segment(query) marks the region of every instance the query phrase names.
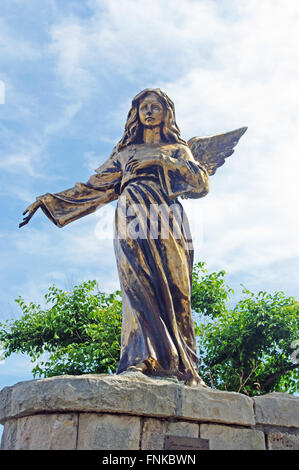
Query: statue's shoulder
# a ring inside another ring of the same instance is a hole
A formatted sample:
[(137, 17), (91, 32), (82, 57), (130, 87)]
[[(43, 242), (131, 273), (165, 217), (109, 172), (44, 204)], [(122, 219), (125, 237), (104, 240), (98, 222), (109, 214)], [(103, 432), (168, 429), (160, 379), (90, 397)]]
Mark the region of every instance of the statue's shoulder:
[(188, 160), (194, 160), (193, 154), (192, 153), (187, 143), (186, 144), (180, 143), (176, 143), (174, 144), (173, 145), (173, 149), (176, 154), (176, 156), (187, 159)]

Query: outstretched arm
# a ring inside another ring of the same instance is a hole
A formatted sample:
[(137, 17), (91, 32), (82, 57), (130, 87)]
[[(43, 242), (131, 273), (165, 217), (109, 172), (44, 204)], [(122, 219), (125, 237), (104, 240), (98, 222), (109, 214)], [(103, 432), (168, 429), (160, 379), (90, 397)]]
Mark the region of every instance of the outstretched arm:
[(54, 194), (49, 193), (38, 197), (36, 201), (32, 204), (24, 211), (23, 215), (28, 214), (19, 225), (20, 228), (28, 223), (39, 207), (40, 207), (50, 220), (59, 227), (63, 227), (69, 223), (93, 212), (99, 207), (118, 198), (118, 193), (122, 175), (121, 167), (114, 155), (107, 161), (96, 171), (97, 173), (91, 176), (87, 183), (77, 183), (73, 188)]

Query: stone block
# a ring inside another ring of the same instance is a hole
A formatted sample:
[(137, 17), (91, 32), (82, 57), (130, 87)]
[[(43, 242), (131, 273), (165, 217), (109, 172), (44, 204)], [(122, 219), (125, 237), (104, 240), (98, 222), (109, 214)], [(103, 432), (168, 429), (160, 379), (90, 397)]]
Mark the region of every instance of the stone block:
[(278, 426), (295, 427), (299, 428), (299, 397), (285, 393), (276, 392), (261, 396), (254, 397), (256, 422), (259, 424), (274, 425)]
[(263, 432), (258, 430), (234, 428), (235, 427), (212, 424), (200, 424), (200, 438), (207, 439), (209, 440), (209, 446), (210, 450), (265, 450), (265, 437)]
[(142, 432), (141, 450), (163, 450), (165, 442), (165, 437), (170, 435), (175, 436), (197, 438), (199, 433), (199, 425), (195, 423), (186, 422), (182, 421), (175, 422), (171, 422), (154, 419), (149, 418), (144, 420)]
[(189, 437), (196, 438), (199, 436), (199, 425), (195, 423), (180, 421), (176, 421), (178, 422), (169, 422), (167, 423), (167, 427), (166, 434), (169, 435), (185, 437)]
[(271, 450), (299, 450), (299, 434), (294, 434), (283, 432), (272, 432), (268, 434), (268, 449)]
[(210, 389), (212, 390), (195, 387), (182, 387), (181, 392), (181, 409), (177, 409), (177, 416), (186, 419), (201, 421), (219, 422), (231, 424), (251, 425), (255, 424), (253, 405), (253, 400), (247, 396), (234, 392), (228, 392)]
[(144, 420), (142, 432), (141, 450), (162, 450), (164, 447), (164, 440), (166, 431), (166, 427), (167, 423), (161, 420), (148, 418)]
[(125, 416), (121, 416), (105, 414), (84, 413), (79, 416), (78, 440), (77, 449), (80, 450), (138, 450), (139, 448), (141, 426), (139, 417)]
[(22, 382), (10, 387), (5, 387), (0, 393), (0, 423), (4, 424), (5, 420), (44, 412), (67, 411), (72, 410), (82, 412), (111, 412), (140, 415), (147, 415), (167, 417), (175, 415), (177, 399), (177, 384), (167, 380), (153, 380), (140, 373), (124, 375), (113, 375), (105, 374), (101, 375), (61, 376)]
[(75, 450), (76, 443), (78, 416), (74, 414), (50, 414), (48, 415), (36, 415), (9, 421), (5, 424), (2, 440), (2, 449), (9, 450)]
[[(164, 450), (167, 437), (182, 438), (181, 442), (201, 438), (211, 440), (211, 448), (224, 448), (257, 449), (265, 447), (264, 431), (268, 433), (269, 449), (279, 446), (296, 448), (299, 429), (299, 398), (288, 394), (277, 393), (251, 398), (239, 393), (222, 391), (193, 386), (187, 386), (171, 379), (150, 378), (138, 372), (121, 375), (93, 374), (78, 376), (63, 376), (20, 382), (11, 387), (5, 387), (0, 393), (0, 423), (5, 425), (1, 445), (1, 449), (74, 449), (77, 441), (81, 449), (125, 449)], [(258, 429), (254, 429), (257, 423)]]
[(16, 449), (17, 443), (17, 420), (9, 420), (7, 421), (6, 421), (2, 435), (1, 444), (1, 450), (12, 450)]

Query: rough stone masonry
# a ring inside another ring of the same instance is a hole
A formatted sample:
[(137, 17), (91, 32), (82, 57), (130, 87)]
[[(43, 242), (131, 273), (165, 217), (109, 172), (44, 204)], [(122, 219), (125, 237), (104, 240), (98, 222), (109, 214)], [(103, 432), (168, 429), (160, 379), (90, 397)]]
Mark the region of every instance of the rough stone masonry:
[(143, 373), (133, 372), (128, 374), (114, 375), (105, 374), (99, 375), (63, 376), (21, 382), (9, 387), (5, 387), (0, 393), (0, 423), (5, 425), (0, 449), (27, 450), (73, 450), (77, 449), (100, 450), (164, 450), (167, 442), (192, 442), (196, 449), (196, 442), (208, 442), (209, 450), (250, 450), (299, 449), (299, 398), (285, 393), (275, 393), (253, 398), (234, 392), (228, 392), (194, 386), (187, 386), (174, 380), (145, 377)]

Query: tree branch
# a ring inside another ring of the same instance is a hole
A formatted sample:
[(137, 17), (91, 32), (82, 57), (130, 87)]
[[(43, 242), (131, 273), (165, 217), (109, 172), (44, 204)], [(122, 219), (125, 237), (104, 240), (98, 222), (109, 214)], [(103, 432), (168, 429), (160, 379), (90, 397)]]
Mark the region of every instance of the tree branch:
[(293, 370), (299, 367), (299, 363), (295, 364), (293, 364), (278, 371), (268, 376), (266, 380), (261, 384), (262, 388), (264, 388), (268, 392), (271, 386), (275, 381), (278, 377), (285, 373), (285, 372)]
[(260, 363), (259, 363), (256, 365), (254, 364), (252, 369), (245, 381), (242, 383), (243, 378), (244, 374), (243, 370), (240, 379), (240, 387), (238, 391), (239, 393), (243, 387), (245, 392), (246, 392), (245, 385), (251, 376), (256, 370), (259, 367)]

